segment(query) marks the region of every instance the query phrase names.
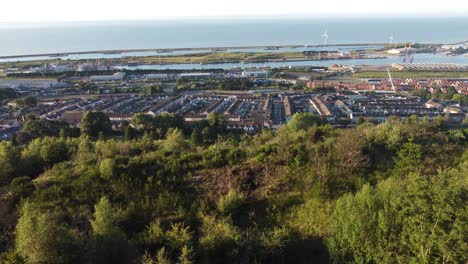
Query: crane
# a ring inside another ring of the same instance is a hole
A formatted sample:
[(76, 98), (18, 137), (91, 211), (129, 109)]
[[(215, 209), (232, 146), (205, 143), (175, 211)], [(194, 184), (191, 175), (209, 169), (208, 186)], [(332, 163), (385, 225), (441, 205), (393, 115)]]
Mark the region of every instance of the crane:
[(396, 86), (395, 88), (390, 72), (388, 67), (387, 70), (387, 71), (389, 78), (390, 83), (393, 91), (396, 92)]

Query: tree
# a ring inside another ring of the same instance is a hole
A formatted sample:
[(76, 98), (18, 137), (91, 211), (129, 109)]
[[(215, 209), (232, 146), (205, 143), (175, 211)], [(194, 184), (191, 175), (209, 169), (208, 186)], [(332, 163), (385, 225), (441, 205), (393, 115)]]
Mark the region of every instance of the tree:
[(100, 112), (86, 112), (81, 120), (80, 125), (82, 135), (84, 135), (95, 138), (99, 137), (99, 132), (101, 132), (106, 136), (110, 136), (112, 133), (112, 125), (109, 118), (104, 113)]
[(43, 144), (40, 150), (40, 155), (46, 164), (50, 166), (56, 163), (66, 160), (68, 155), (67, 154), (67, 147), (64, 141), (62, 140), (55, 140), (51, 138), (50, 139), (52, 140), (48, 140), (48, 144)]
[(0, 87), (0, 100), (9, 99), (15, 98), (17, 95), (16, 91), (14, 89), (10, 88), (6, 88)]
[(78, 149), (76, 155), (77, 160), (82, 161), (89, 159), (94, 152), (93, 145), (88, 136), (82, 136), (79, 138)]
[(51, 212), (41, 212), (36, 205), (26, 201), (21, 210), (20, 215), (16, 229), (16, 249), (20, 256), (24, 258), (27, 263), (74, 263), (79, 262), (79, 255), (80, 247), (78, 238), (76, 234), (70, 230), (59, 221), (57, 215)]
[(108, 158), (103, 160), (102, 160), (100, 164), (99, 169), (101, 176), (107, 179), (112, 179), (115, 173), (116, 169), (116, 167), (114, 159)]
[(203, 143), (203, 136), (199, 128), (197, 127), (195, 127), (192, 132), (191, 136), (191, 140), (194, 145), (199, 145)]
[(429, 91), (425, 89), (416, 89), (412, 91), (412, 94), (416, 96), (418, 96), (425, 99), (430, 99), (431, 97), (431, 95)]
[(8, 192), (9, 200), (15, 204), (21, 200), (19, 199), (23, 199), (27, 197), (34, 192), (35, 188), (33, 184), (32, 183), (31, 178), (26, 176), (21, 176), (23, 177), (17, 177), (13, 179), (8, 187)]
[(214, 113), (216, 112), (211, 112), (208, 116), (208, 118), (209, 126), (215, 130), (217, 134), (218, 133), (222, 133), (225, 128), (225, 121), (224, 117), (220, 114)]
[(160, 84), (153, 84), (145, 86), (144, 91), (144, 95), (149, 96), (154, 95), (154, 94), (162, 92), (162, 88)]
[(440, 98), (442, 96), (442, 92), (440, 88), (438, 88), (433, 92), (432, 97), (433, 98)]
[(208, 215), (204, 215), (202, 219), (202, 224), (201, 231), (202, 235), (200, 238), (200, 244), (205, 250), (210, 251), (217, 248), (223, 248), (224, 251), (227, 252), (229, 248), (233, 246), (240, 241), (241, 237), (240, 230), (232, 224), (228, 218), (217, 218), (214, 216)]
[(211, 143), (214, 142), (217, 136), (216, 130), (213, 127), (209, 126), (210, 127), (205, 127), (202, 131), (203, 141), (207, 143)]
[(380, 183), (374, 188), (367, 184), (356, 194), (347, 194), (338, 199), (333, 215), (331, 228), (332, 233), (327, 245), (334, 263), (466, 263), (467, 259), (466, 252), (467, 245), (466, 241), (467, 215), (467, 208), (459, 208), (467, 189), (466, 182), (467, 170), (462, 168), (458, 171), (441, 172), (437, 177), (429, 177), (411, 173), (404, 182), (398, 177), (392, 177)]
[(183, 134), (181, 130), (176, 128), (172, 129), (172, 128), (168, 130), (164, 144), (164, 148), (168, 151), (175, 152), (179, 152), (183, 150), (186, 146), (185, 140)]
[(446, 94), (445, 92), (444, 98), (448, 100), (451, 100), (455, 94), (458, 94), (457, 90), (453, 87), (451, 86), (446, 89)]
[(302, 130), (306, 131), (315, 124), (316, 125), (320, 125), (323, 123), (321, 119), (312, 113), (306, 112), (308, 113), (295, 113), (290, 121), (287, 126), (293, 131), (297, 131)]
[(90, 221), (92, 226), (93, 234), (103, 236), (110, 234), (119, 233), (120, 231), (117, 225), (117, 218), (113, 209), (107, 197), (102, 197), (98, 203), (95, 206), (94, 220)]
[(28, 107), (37, 105), (37, 99), (35, 97), (30, 96), (23, 98), (19, 99), (16, 101), (18, 105), (18, 106), (23, 107)]
[(193, 263), (193, 250), (192, 248), (187, 246), (183, 246), (181, 250), (181, 253), (179, 257), (178, 262), (180, 264), (189, 264)]
[(99, 202), (95, 206), (95, 210), (94, 219), (90, 221), (92, 228), (92, 240), (90, 244), (91, 258), (93, 263), (129, 263), (132, 256), (132, 249), (130, 244), (129, 244), (125, 234), (118, 226), (118, 218), (107, 197), (102, 197)]
[(266, 251), (270, 254), (280, 254), (289, 242), (291, 239), (291, 232), (288, 228), (284, 227), (274, 227), (261, 233), (259, 239), (261, 244)]
[(366, 120), (363, 116), (359, 116), (356, 122), (357, 127), (358, 126), (366, 122)]
[(370, 163), (370, 159), (365, 150), (367, 144), (365, 139), (356, 128), (351, 130), (343, 130), (341, 134), (336, 138), (336, 142), (334, 146), (336, 162), (336, 167), (341, 176), (349, 178), (354, 175), (353, 173), (359, 172), (368, 167)]
[(44, 137), (46, 136), (55, 137), (60, 135), (62, 130), (63, 137), (72, 136), (76, 136), (73, 130), (69, 126), (68, 124), (62, 121), (53, 121), (45, 119), (38, 119), (34, 116), (35, 117), (27, 117), (26, 121), (23, 126), (23, 130), (22, 133), (26, 133), (32, 138)]
[(131, 121), (132, 124), (139, 130), (153, 130), (156, 128), (155, 125), (154, 119), (151, 115), (143, 113), (138, 113), (134, 115), (133, 114)]
[(235, 209), (242, 205), (243, 202), (244, 204), (245, 199), (244, 195), (241, 193), (237, 192), (233, 190), (229, 190), (228, 194), (224, 195), (226, 196), (221, 196), (217, 204), (217, 207), (220, 212), (224, 214), (230, 213)]
[(166, 234), (168, 242), (169, 248), (173, 250), (180, 249), (185, 246), (190, 246), (192, 238), (192, 232), (190, 232), (190, 230), (189, 226), (186, 226), (182, 223), (173, 223), (171, 224), (171, 228)]
[(125, 130), (124, 139), (127, 141), (134, 139), (136, 136), (136, 132), (134, 128), (132, 126), (128, 125)]
[(455, 93), (457, 94), (453, 94), (452, 99), (453, 100), (459, 102), (461, 102), (463, 97), (462, 96), (461, 94)]
[(423, 169), (422, 158), (422, 153), (421, 146), (417, 144), (413, 143), (413, 139), (410, 139), (409, 142), (405, 143), (397, 153), (397, 158), (394, 159), (395, 165), (395, 172), (399, 175), (403, 176), (407, 176), (411, 172), (419, 172)]
[(11, 144), (7, 142), (0, 142), (0, 185), (2, 185), (9, 182), (15, 171), (15, 168), (19, 161), (20, 155), (19, 149)]
[(156, 263), (159, 264), (170, 264), (171, 262), (169, 257), (166, 252), (164, 247), (157, 252), (156, 259)]

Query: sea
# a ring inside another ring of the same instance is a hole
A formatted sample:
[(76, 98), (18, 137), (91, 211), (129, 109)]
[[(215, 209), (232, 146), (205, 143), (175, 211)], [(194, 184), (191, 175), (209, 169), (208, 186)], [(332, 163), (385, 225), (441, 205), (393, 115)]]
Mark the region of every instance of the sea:
[[(384, 17), (348, 18), (344, 17), (324, 18), (313, 17), (287, 18), (209, 19), (193, 19), (138, 21), (126, 21), (47, 23), (0, 23), (0, 57), (41, 54), (111, 50), (144, 49), (166, 49), (224, 47), (299, 45), (305, 47), (324, 44), (324, 32), (328, 34), (327, 45), (332, 46), (338, 44), (370, 44), (369, 49), (375, 44), (375, 48), (379, 48), (378, 44), (389, 43), (391, 35), (394, 43), (411, 42), (421, 43), (450, 44), (468, 41), (468, 17)], [(84, 59), (107, 58), (126, 56), (135, 56), (158, 55), (158, 51), (114, 54), (104, 53), (76, 54), (60, 57), (60, 59)], [(446, 56), (425, 58), (421, 55), (422, 61), (449, 62), (468, 65), (468, 59), (465, 55), (452, 57)], [(175, 51), (180, 53), (199, 52), (207, 51), (202, 49), (198, 50)], [(1, 59), (0, 61), (30, 60), (32, 58)], [(372, 60), (371, 64), (378, 64), (380, 60)], [(300, 50), (312, 50), (315, 48), (304, 48)], [(35, 57), (35, 59), (43, 59), (48, 57)], [(346, 46), (336, 48), (346, 50)]]

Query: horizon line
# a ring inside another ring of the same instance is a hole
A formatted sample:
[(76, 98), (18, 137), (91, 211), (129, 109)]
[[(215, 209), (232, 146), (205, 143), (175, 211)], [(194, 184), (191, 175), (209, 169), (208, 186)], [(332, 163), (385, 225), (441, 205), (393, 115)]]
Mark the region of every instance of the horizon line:
[(383, 18), (387, 19), (392, 18), (416, 19), (421, 18), (425, 18), (429, 15), (435, 18), (468, 18), (467, 13), (462, 13), (442, 14), (433, 12), (435, 13), (402, 13), (398, 14), (390, 13), (377, 13), (371, 14), (367, 13), (355, 14), (343, 14), (339, 13), (321, 14), (308, 13), (300, 14), (274, 14), (252, 15), (235, 15), (213, 16), (171, 16), (149, 17), (119, 18), (97, 19), (71, 20), (34, 20), (12, 21), (0, 21), (0, 25), (15, 25), (35, 23), (45, 24), (46, 23), (54, 24), (61, 23), (77, 23), (120, 22), (139, 22), (162, 21), (191, 20), (197, 20), (201, 21), (206, 20), (260, 20), (283, 19), (291, 20), (308, 19), (312, 20), (321, 19), (379, 19)]

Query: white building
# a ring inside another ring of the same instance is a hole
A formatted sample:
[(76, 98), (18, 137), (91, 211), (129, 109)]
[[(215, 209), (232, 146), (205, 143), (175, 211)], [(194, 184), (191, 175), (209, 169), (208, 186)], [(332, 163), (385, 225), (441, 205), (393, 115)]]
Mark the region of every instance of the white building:
[(257, 78), (259, 77), (263, 78), (267, 78), (269, 76), (269, 72), (265, 71), (266, 70), (256, 71), (250, 71), (244, 70), (242, 73), (242, 77), (247, 78), (253, 77)]
[(213, 74), (212, 73), (198, 72), (194, 72), (192, 73), (183, 73), (179, 74), (180, 79), (181, 78), (194, 79), (206, 79), (212, 77)]
[(167, 74), (147, 74), (145, 77), (146, 80), (164, 80), (168, 79), (169, 75)]
[(126, 74), (123, 72), (119, 72), (112, 75), (99, 75), (91, 76), (90, 79), (91, 82), (106, 82), (117, 81), (121, 81), (125, 78)]

